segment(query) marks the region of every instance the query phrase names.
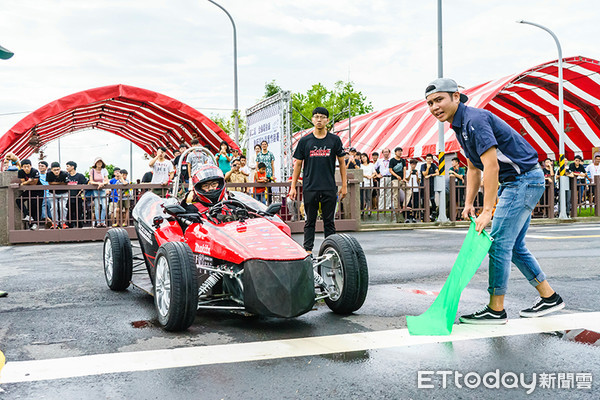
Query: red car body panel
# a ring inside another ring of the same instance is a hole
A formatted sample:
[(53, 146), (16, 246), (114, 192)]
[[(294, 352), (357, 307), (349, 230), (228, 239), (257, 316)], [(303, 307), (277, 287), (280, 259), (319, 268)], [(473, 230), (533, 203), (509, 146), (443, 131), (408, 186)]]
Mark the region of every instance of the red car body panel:
[(235, 221), (216, 226), (209, 222), (194, 225), (187, 229), (184, 238), (193, 252), (208, 255), (215, 258), (227, 260), (237, 264), (241, 263), (247, 260), (259, 258), (265, 260), (300, 260), (306, 258), (307, 252), (295, 242), (273, 221), (261, 218), (243, 220), (243, 222)]

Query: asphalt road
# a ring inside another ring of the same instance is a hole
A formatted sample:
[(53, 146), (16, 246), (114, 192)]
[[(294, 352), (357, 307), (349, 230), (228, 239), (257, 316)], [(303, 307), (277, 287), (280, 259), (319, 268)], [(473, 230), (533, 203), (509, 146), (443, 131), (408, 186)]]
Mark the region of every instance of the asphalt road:
[[(534, 333), (519, 330), (518, 311), (531, 305), (537, 293), (514, 267), (505, 306), (516, 331), (504, 335), (463, 340), (453, 336), (443, 343), (419, 343), (408, 345), (383, 339), (369, 348), (328, 353), (311, 342), (302, 344), (303, 356), (285, 356), (290, 339), (326, 337), (343, 334), (362, 340), (384, 331), (406, 328), (406, 315), (419, 315), (429, 307), (448, 275), (466, 232), (462, 229), (423, 229), (404, 231), (360, 232), (354, 234), (367, 254), (370, 276), (369, 292), (364, 306), (352, 316), (340, 317), (321, 304), (308, 314), (289, 320), (256, 317), (227, 312), (199, 312), (193, 326), (184, 333), (168, 333), (153, 325), (155, 314), (152, 297), (134, 288), (120, 293), (109, 291), (102, 272), (102, 243), (93, 243), (0, 247), (0, 289), (8, 291), (10, 296), (0, 299), (0, 348), (9, 364), (32, 360), (34, 366), (46, 361), (63, 371), (83, 356), (102, 354), (104, 364), (119, 363), (118, 355), (155, 353), (169, 358), (176, 349), (185, 349), (179, 359), (185, 358), (185, 351), (216, 349), (224, 355), (167, 368), (149, 358), (145, 367), (123, 367), (123, 372), (64, 377), (60, 379), (0, 383), (0, 399), (182, 398), (209, 399), (331, 398), (336, 399), (390, 398), (394, 399), (499, 398), (600, 398), (600, 347), (578, 343), (561, 338), (562, 332)], [(600, 267), (600, 223), (532, 226), (527, 241), (556, 291), (563, 296), (567, 305), (560, 315), (589, 316), (590, 326), (598, 326)], [(530, 395), (523, 384), (511, 389), (508, 381), (498, 387), (466, 387), (458, 374), (484, 375), (497, 370), (500, 378), (506, 373), (523, 374), (527, 384), (537, 374), (537, 386)], [(462, 295), (458, 314), (473, 312), (487, 302), (487, 259)], [(243, 345), (256, 342), (273, 343), (273, 352), (244, 360)], [(555, 375), (554, 388), (541, 387), (541, 374)], [(560, 377), (563, 383), (572, 380), (574, 388), (558, 388)], [(449, 377), (444, 389), (442, 379), (445, 373)], [(593, 379), (587, 390), (585, 379)]]

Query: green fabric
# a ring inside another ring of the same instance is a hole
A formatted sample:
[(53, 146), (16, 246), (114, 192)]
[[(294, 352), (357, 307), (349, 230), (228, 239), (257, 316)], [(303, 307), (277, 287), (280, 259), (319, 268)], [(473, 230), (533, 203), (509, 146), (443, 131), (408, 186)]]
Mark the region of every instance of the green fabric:
[(454, 265), (440, 293), (434, 302), (426, 312), (419, 316), (406, 316), (410, 335), (450, 335), (455, 321), (459, 300), (462, 292), (470, 281), (486, 256), (493, 240), (485, 230), (480, 236), (476, 231), (474, 219), (471, 217), (471, 225)]

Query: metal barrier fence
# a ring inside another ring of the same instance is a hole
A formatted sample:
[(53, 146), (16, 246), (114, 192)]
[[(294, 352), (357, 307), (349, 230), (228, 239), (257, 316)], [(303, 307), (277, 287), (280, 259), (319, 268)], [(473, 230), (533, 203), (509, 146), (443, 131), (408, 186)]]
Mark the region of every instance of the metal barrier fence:
[[(9, 243), (26, 243), (102, 240), (107, 229), (114, 226), (124, 227), (133, 239), (135, 235), (131, 211), (144, 192), (151, 190), (163, 198), (172, 186), (151, 184), (107, 185), (100, 190), (94, 185), (76, 185), (26, 186), (11, 184), (8, 188), (8, 204), (7, 227)], [(280, 216), (290, 227), (293, 233), (303, 232), (304, 223), (303, 196), (301, 184), (297, 187), (298, 199), (292, 202), (287, 197), (290, 187), (290, 183), (227, 183), (228, 190), (238, 190), (257, 197), (254, 192), (264, 190), (263, 203), (282, 202)], [(358, 230), (360, 217), (358, 207), (358, 180), (349, 179), (348, 196), (337, 204), (335, 217), (337, 230), (348, 231)], [(316, 230), (323, 231), (322, 221), (318, 220)]]
[[(418, 185), (412, 186), (384, 179), (361, 186), (361, 212), (362, 222), (381, 222), (381, 221), (402, 223), (423, 222), (433, 222), (436, 216), (432, 206), (439, 206), (436, 197), (431, 195), (432, 191), (429, 178), (425, 178)], [(600, 185), (596, 183), (586, 183), (570, 177), (570, 193), (567, 199), (567, 209), (572, 218), (582, 215), (587, 216), (600, 216)], [(462, 220), (466, 190), (466, 175), (464, 183), (457, 184), (454, 179), (449, 179), (447, 202), (448, 217), (450, 221)], [(546, 189), (532, 214), (532, 218), (558, 218), (558, 189), (553, 182), (546, 182)], [(475, 209), (481, 209), (483, 205), (483, 189), (480, 189), (474, 201)], [(600, 182), (600, 177), (596, 177), (595, 182)]]
[[(7, 230), (9, 243), (26, 243), (101, 240), (111, 226), (124, 226), (131, 238), (135, 237), (131, 211), (143, 193), (151, 189), (163, 197), (170, 190), (170, 186), (146, 184), (108, 185), (99, 190), (95, 185), (81, 185), (23, 186), (12, 184), (7, 189)], [(338, 202), (335, 215), (337, 229), (341, 231), (359, 230), (360, 224), (386, 222), (406, 223), (419, 222), (432, 222), (435, 218), (430, 181), (426, 178), (416, 186), (404, 185), (384, 179), (375, 184), (359, 186), (363, 179), (357, 176), (349, 179), (347, 198)], [(304, 225), (303, 193), (301, 185), (297, 186), (298, 199), (291, 202), (287, 197), (290, 186), (289, 182), (237, 183), (228, 184), (229, 189), (244, 191), (255, 196), (256, 189), (264, 189), (264, 203), (282, 202), (280, 215), (294, 233), (302, 232)], [(581, 215), (600, 216), (600, 184), (591, 184), (571, 178), (567, 209), (572, 218)], [(558, 214), (557, 192), (554, 183), (547, 182), (545, 192), (532, 214), (534, 218), (555, 218)], [(454, 221), (461, 220), (461, 214), (464, 207), (465, 184), (457, 184), (450, 178), (448, 202), (449, 220)], [(479, 193), (475, 200), (475, 207), (481, 209), (484, 193)], [(317, 221), (317, 231), (323, 231), (322, 220)], [(29, 215), (32, 219), (25, 219), (23, 215)], [(596, 177), (596, 182), (600, 182), (600, 177)]]

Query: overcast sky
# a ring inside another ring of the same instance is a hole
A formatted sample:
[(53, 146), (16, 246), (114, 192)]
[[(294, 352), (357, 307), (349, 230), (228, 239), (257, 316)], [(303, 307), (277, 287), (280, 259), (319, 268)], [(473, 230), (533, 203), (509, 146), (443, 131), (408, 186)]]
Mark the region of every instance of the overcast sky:
[[(96, 2), (76, 0), (4, 0), (0, 15), (0, 44), (16, 53), (13, 58), (0, 64), (0, 135), (30, 112), (56, 99), (81, 90), (118, 83), (141, 87), (173, 97), (209, 115), (216, 113), (228, 114), (233, 107), (233, 43), (231, 22), (220, 9), (205, 0), (105, 0)], [(276, 1), (260, 0), (219, 0), (236, 21), (238, 39), (239, 101), (241, 111), (251, 106), (263, 95), (265, 83), (273, 79), (285, 90), (304, 92), (318, 82), (330, 87), (338, 80), (352, 80), (378, 110), (423, 96), (425, 85), (437, 76), (437, 17), (435, 0), (319, 0)], [(599, 59), (600, 7), (596, 0), (454, 0), (444, 2), (444, 73), (466, 88), (497, 78), (522, 71), (558, 57), (551, 35), (537, 28), (515, 23), (517, 19), (532, 20), (553, 30), (560, 39), (564, 57), (579, 55)], [(72, 159), (87, 168), (96, 155), (102, 155), (111, 163), (129, 167), (129, 143), (113, 135), (92, 131), (61, 139), (61, 161)], [(134, 177), (140, 177), (146, 169), (141, 150), (134, 150)], [(46, 148), (50, 160), (59, 159), (55, 142)]]

